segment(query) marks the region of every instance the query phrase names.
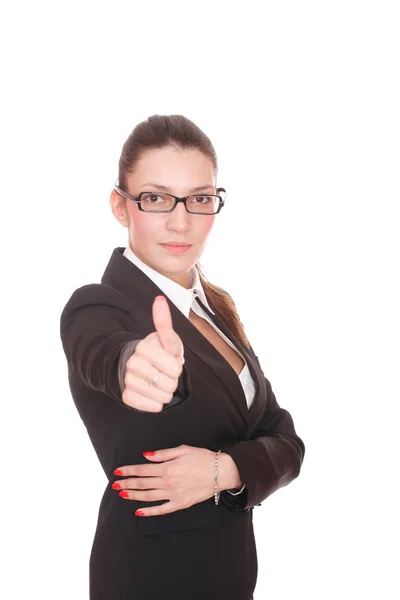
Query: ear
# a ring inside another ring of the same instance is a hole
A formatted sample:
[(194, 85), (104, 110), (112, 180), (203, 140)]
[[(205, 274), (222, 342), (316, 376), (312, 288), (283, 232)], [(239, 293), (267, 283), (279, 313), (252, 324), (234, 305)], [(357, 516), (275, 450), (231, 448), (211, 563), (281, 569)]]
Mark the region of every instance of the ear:
[(112, 212), (117, 221), (126, 227), (129, 227), (129, 222), (126, 209), (126, 202), (124, 198), (113, 189), (110, 195), (110, 199), (109, 199)]

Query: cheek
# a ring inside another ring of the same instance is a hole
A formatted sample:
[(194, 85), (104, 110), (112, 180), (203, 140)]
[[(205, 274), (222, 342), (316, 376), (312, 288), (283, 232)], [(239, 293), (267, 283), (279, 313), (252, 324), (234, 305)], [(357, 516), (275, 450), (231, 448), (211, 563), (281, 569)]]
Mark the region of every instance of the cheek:
[(199, 231), (200, 231), (203, 238), (208, 236), (213, 226), (215, 220), (215, 216), (202, 216), (201, 219), (202, 219), (199, 223)]
[(136, 239), (140, 238), (144, 240), (151, 240), (157, 232), (158, 229), (156, 219), (150, 217), (154, 216), (152, 215), (144, 214), (137, 210), (133, 210), (135, 211), (130, 211), (130, 230), (132, 235), (136, 237)]

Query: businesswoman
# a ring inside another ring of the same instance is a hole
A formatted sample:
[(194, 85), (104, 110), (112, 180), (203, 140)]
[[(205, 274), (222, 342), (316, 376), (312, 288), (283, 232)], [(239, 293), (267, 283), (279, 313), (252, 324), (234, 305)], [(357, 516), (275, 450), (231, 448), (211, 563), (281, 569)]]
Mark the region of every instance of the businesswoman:
[(59, 330), (67, 361), (69, 383), (73, 399), (108, 480), (99, 509), (98, 520), (89, 562), (90, 599), (100, 600), (251, 600), (255, 588), (258, 568), (252, 509), (261, 505), (267, 497), (299, 475), (306, 447), (296, 433), (290, 413), (280, 406), (245, 333), (233, 301), (227, 292), (206, 280), (198, 262), (225, 201), (225, 190), (217, 186), (217, 159), (209, 138), (190, 120), (180, 115), (166, 116), (155, 115), (137, 125), (124, 144), (120, 158), (118, 183), (111, 192), (110, 203), (114, 217), (128, 230), (127, 246), (114, 248), (100, 283), (87, 284), (74, 291), (62, 311)]

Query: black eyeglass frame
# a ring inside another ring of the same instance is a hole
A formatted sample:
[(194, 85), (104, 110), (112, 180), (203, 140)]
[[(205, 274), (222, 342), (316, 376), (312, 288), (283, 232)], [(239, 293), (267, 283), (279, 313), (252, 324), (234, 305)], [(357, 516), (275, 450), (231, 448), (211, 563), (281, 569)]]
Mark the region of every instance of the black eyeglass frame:
[[(183, 202), (186, 210), (191, 214), (196, 214), (209, 215), (218, 214), (225, 203), (226, 191), (224, 188), (217, 188), (216, 192), (224, 192), (225, 194), (224, 199), (218, 194), (194, 194), (184, 197), (180, 197), (164, 192), (141, 192), (138, 196), (134, 196), (124, 191), (118, 186), (115, 183), (114, 187), (115, 191), (122, 196), (137, 203), (139, 211), (140, 210), (147, 213), (165, 213), (172, 212), (175, 208), (178, 202)], [(175, 201), (174, 206), (168, 210), (146, 211), (141, 207), (141, 198), (144, 194), (165, 195), (173, 197)], [(192, 211), (189, 211), (186, 204), (187, 199), (197, 196), (209, 196), (218, 197), (219, 201), (219, 205), (217, 211), (212, 213), (208, 213)]]

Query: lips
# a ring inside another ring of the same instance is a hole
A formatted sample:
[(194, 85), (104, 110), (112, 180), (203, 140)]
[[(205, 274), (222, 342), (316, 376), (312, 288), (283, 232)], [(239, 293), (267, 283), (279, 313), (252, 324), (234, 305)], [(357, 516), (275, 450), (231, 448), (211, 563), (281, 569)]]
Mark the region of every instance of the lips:
[(189, 246), (191, 245), (186, 243), (180, 242), (165, 242), (167, 243), (162, 243), (162, 245), (175, 246), (180, 246), (178, 247), (185, 246)]
[(165, 250), (171, 254), (181, 254), (186, 252), (191, 246), (192, 245), (173, 242), (172, 243), (168, 243), (162, 244), (161, 245)]

